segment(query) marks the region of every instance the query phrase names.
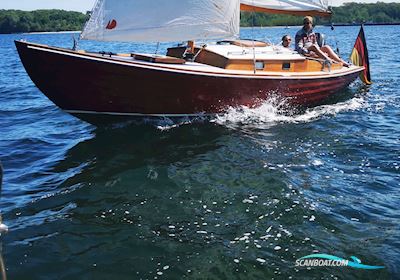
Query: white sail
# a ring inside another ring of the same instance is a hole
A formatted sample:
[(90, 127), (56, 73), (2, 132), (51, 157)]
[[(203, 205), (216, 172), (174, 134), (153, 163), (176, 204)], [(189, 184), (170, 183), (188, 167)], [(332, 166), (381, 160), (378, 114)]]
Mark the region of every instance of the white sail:
[(329, 16), (330, 12), (328, 6), (327, 0), (241, 0), (241, 10), (250, 11), (276, 13), (292, 14), (297, 15), (312, 15)]
[(232, 38), (237, 36), (239, 32), (240, 16), (240, 0), (98, 0), (95, 5), (91, 17), (87, 23), (81, 35), (81, 39), (108, 41), (161, 42), (206, 39)]

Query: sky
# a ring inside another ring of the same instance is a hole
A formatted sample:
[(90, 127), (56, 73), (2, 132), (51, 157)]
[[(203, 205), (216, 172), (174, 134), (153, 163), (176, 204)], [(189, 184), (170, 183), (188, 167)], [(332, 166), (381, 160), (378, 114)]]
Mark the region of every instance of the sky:
[[(78, 11), (83, 12), (90, 11), (94, 4), (95, 0), (0, 0), (0, 9), (12, 9), (27, 10), (27, 11), (39, 9), (61, 9), (73, 11)], [(328, 3), (333, 6), (339, 6), (345, 2), (376, 3), (378, 0), (364, 0), (360, 1), (344, 0), (328, 0)], [(400, 3), (400, 0), (380, 0), (380, 2), (395, 2)]]
[(95, 0), (0, 0), (0, 9), (9, 9), (28, 10), (26, 11), (41, 9), (60, 9), (72, 11), (78, 11), (83, 12), (90, 11), (94, 4)]

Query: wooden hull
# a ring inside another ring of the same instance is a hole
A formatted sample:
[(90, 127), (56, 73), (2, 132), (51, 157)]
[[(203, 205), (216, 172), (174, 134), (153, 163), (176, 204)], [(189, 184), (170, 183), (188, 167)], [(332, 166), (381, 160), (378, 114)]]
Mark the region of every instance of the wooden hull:
[(22, 62), (28, 74), (37, 87), (53, 102), (62, 109), (72, 113), (96, 113), (122, 115), (166, 115), (173, 116), (222, 113), (227, 107), (243, 105), (254, 107), (272, 96), (287, 98), (290, 103), (305, 106), (312, 106), (322, 103), (355, 80), (362, 68), (350, 70), (342, 74), (298, 77), (291, 77), (280, 75), (257, 75), (199, 71), (187, 70), (152, 63), (148, 64), (117, 61), (107, 57), (95, 56), (63, 49), (17, 41), (15, 43)]

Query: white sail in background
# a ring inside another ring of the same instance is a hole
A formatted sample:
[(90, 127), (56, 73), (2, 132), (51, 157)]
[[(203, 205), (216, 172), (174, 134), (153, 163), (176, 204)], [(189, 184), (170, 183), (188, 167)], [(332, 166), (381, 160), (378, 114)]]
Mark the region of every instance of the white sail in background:
[(215, 39), (236, 37), (239, 33), (240, 17), (240, 0), (98, 0), (95, 5), (91, 17), (87, 23), (81, 35), (82, 39), (106, 41), (162, 42), (173, 41), (180, 41), (202, 39)]
[(329, 16), (330, 12), (328, 8), (328, 0), (241, 0), (241, 10), (246, 11), (264, 12), (271, 13), (278, 13), (300, 15), (310, 15)]

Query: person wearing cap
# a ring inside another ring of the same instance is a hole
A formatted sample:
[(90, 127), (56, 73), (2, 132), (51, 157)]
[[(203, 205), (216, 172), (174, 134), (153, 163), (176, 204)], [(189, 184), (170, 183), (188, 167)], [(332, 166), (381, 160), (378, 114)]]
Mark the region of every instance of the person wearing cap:
[(303, 28), (296, 33), (295, 40), (295, 47), (297, 52), (306, 56), (316, 57), (325, 59), (332, 63), (337, 62), (342, 63), (346, 68), (350, 65), (343, 60), (333, 51), (331, 47), (327, 45), (319, 46), (317, 42), (317, 37), (313, 30), (313, 19), (310, 15), (303, 18)]

